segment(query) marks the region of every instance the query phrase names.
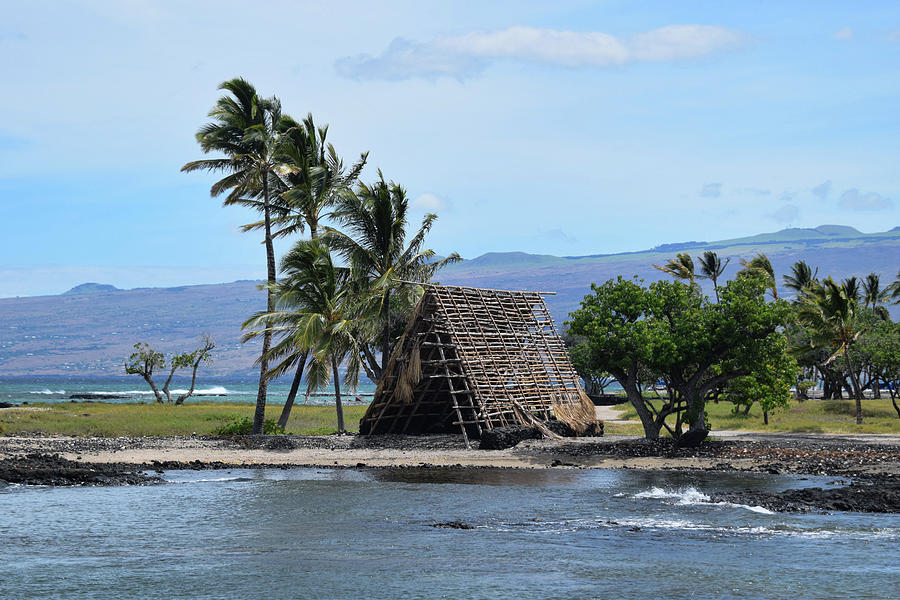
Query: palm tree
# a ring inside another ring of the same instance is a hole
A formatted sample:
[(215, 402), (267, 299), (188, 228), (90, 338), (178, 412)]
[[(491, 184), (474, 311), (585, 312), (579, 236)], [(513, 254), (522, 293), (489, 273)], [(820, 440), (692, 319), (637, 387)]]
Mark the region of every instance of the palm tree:
[(718, 288), (717, 283), (731, 259), (727, 258), (723, 263), (716, 253), (708, 250), (702, 256), (699, 260), (701, 277), (702, 278), (711, 280), (713, 284), (717, 303), (719, 302)]
[(778, 296), (774, 270), (770, 261), (764, 253), (759, 253), (749, 260), (744, 259), (740, 259), (740, 263), (744, 267), (739, 273), (755, 272), (761, 274), (765, 279), (767, 283), (767, 287), (772, 294), (773, 299), (777, 300)]
[(886, 287), (885, 291), (889, 293), (889, 297), (894, 304), (900, 304), (900, 271), (898, 271), (895, 281)]
[(847, 281), (837, 284), (830, 277), (811, 289), (809, 293), (801, 299), (797, 315), (800, 322), (809, 328), (812, 347), (836, 348), (823, 364), (827, 365), (842, 355), (852, 383), (856, 404), (856, 424), (862, 424), (862, 413), (861, 404), (862, 392), (859, 380), (851, 360), (849, 349), (863, 332), (858, 317), (856, 298)]
[[(229, 92), (218, 100), (209, 114), (213, 121), (201, 127), (195, 136), (204, 153), (221, 152), (226, 157), (189, 162), (182, 167), (182, 172), (204, 171), (229, 173), (210, 188), (213, 198), (228, 192), (223, 205), (247, 205), (262, 210), (264, 219), (264, 241), (266, 253), (268, 287), (276, 282), (276, 268), (271, 226), (271, 206), (270, 181), (278, 165), (278, 156), (282, 139), (277, 127), (282, 118), (280, 102), (274, 97), (270, 99), (261, 98), (254, 87), (241, 77), (221, 83), (219, 89)], [(263, 336), (260, 364), (260, 378), (252, 431), (255, 435), (262, 433), (265, 412), (268, 366), (266, 357), (271, 346), (271, 331)], [(267, 295), (267, 309), (270, 313), (274, 309), (272, 293), (270, 288)]]
[(378, 319), (381, 323), (381, 366), (376, 365), (373, 357), (369, 354), (370, 372), (378, 378), (386, 367), (391, 348), (391, 301), (394, 296), (409, 304), (423, 291), (418, 283), (427, 283), (437, 270), (447, 264), (461, 260), (456, 252), (443, 259), (435, 260), (435, 251), (423, 248), (426, 236), (438, 216), (426, 213), (419, 229), (405, 246), (408, 221), (408, 201), (404, 188), (393, 182), (388, 183), (379, 169), (378, 178), (371, 186), (360, 182), (355, 192), (343, 194), (336, 206), (332, 217), (343, 226), (344, 232), (328, 227), (326, 236), (331, 246), (349, 262), (354, 281), (377, 298)]
[(321, 239), (301, 240), (286, 254), (281, 263), (284, 279), (273, 287), (278, 299), (277, 310), (257, 313), (243, 325), (251, 331), (244, 336), (248, 339), (267, 332), (282, 335), (282, 342), (271, 349), (271, 356), (282, 361), (272, 369), (271, 375), (282, 374), (292, 367), (297, 352), (308, 353), (310, 358), (306, 371), (308, 391), (323, 387), (332, 379), (334, 383), (339, 434), (345, 432), (339, 376), (339, 366), (345, 358), (349, 359), (344, 381), (355, 387), (360, 367), (354, 333), (356, 316), (359, 312), (348, 276), (348, 269), (334, 266), (329, 246)]
[[(320, 237), (319, 224), (339, 195), (347, 190), (355, 182), (366, 163), (367, 153), (361, 154), (360, 159), (347, 170), (332, 144), (326, 142), (328, 126), (316, 127), (312, 114), (308, 114), (301, 124), (287, 116), (283, 116), (278, 126), (285, 139), (279, 154), (280, 163), (274, 174), (272, 187), (276, 193), (272, 208), (274, 214), (272, 225), (275, 230), (272, 236), (277, 238), (309, 231), (310, 239)], [(297, 365), (289, 392), (278, 421), (281, 428), (287, 424), (297, 392), (308, 355), (306, 351), (296, 351), (288, 355), (293, 364), (279, 364), (278, 375), (288, 372), (285, 367)], [(264, 227), (264, 221), (244, 225), (245, 231)]]
[(695, 272), (693, 258), (687, 253), (678, 253), (675, 259), (670, 259), (664, 266), (655, 265), (651, 265), (655, 268), (669, 274), (675, 278), (688, 281), (693, 286), (695, 283)]
[(794, 290), (798, 295), (798, 297), (803, 295), (817, 280), (818, 267), (814, 272), (805, 261), (799, 260), (791, 268), (791, 274), (783, 276), (786, 288)]
[(880, 285), (880, 276), (875, 273), (871, 273), (866, 276), (862, 283), (862, 287), (864, 296), (864, 302), (865, 306), (871, 306), (872, 310), (876, 310), (878, 304), (884, 302), (890, 297), (890, 293), (889, 289), (882, 289)]

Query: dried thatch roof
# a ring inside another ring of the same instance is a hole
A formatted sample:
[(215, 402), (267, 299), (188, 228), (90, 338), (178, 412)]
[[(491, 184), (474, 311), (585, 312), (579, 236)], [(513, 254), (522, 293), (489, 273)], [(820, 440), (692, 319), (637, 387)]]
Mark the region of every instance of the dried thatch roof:
[(556, 332), (552, 319), (540, 293), (429, 285), (391, 357), (376, 390), (374, 400), (361, 421), (360, 432), (364, 434), (391, 433), (425, 433), (461, 429), (467, 443), (470, 435), (480, 435), (482, 430), (513, 424), (528, 424), (543, 429), (542, 422), (555, 418), (567, 423), (577, 431), (583, 431), (596, 421), (593, 405), (584, 393), (579, 378), (571, 364), (564, 344)]

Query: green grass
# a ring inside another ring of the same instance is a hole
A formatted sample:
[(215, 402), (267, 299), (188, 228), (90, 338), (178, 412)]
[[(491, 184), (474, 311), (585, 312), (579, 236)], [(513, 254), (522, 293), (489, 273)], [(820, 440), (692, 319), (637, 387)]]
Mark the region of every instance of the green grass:
[[(792, 402), (787, 409), (779, 409), (769, 414), (769, 425), (764, 425), (762, 410), (754, 406), (748, 415), (734, 415), (731, 403), (721, 401), (717, 404), (707, 403), (707, 412), (713, 429), (767, 432), (814, 433), (887, 433), (900, 434), (900, 421), (889, 399), (867, 399), (862, 401), (863, 415), (863, 425), (855, 425), (855, 402), (851, 400), (808, 400), (804, 402)], [(642, 426), (635, 424), (606, 424), (606, 432), (610, 434), (643, 434)], [(614, 406), (615, 410), (624, 411), (620, 418), (628, 420), (639, 420), (636, 412), (628, 402)], [(670, 422), (674, 424), (674, 417), (670, 417)]]
[[(213, 435), (215, 430), (236, 418), (253, 417), (254, 405), (250, 403), (189, 403), (179, 406), (165, 404), (127, 403), (119, 404), (88, 402), (50, 404), (34, 403), (30, 407), (44, 410), (5, 410), (0, 413), (0, 432), (9, 435), (21, 435), (37, 433), (82, 436), (112, 437), (121, 436), (158, 436)], [(294, 405), (285, 433), (312, 435), (334, 434), (337, 428), (335, 407)], [(360, 418), (365, 413), (366, 406), (353, 405), (344, 407), (345, 425), (349, 431), (357, 431)], [(266, 411), (266, 419), (278, 419), (282, 409), (282, 405), (269, 405)]]

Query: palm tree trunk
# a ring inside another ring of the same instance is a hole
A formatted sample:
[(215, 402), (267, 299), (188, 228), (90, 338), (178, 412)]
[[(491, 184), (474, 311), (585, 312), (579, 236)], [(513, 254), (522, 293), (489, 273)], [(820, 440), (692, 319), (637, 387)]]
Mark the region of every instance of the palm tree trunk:
[(853, 386), (853, 390), (856, 406), (856, 424), (863, 424), (861, 402), (862, 393), (858, 379), (854, 370), (849, 355), (848, 347), (845, 345), (843, 353)]
[(295, 375), (281, 414), (278, 421), (279, 428), (283, 430), (285, 429), (289, 418), (302, 377), (303, 370), (308, 356), (308, 352), (303, 352), (298, 363), (298, 367), (296, 371)]
[(338, 362), (336, 358), (332, 358), (332, 362), (334, 383), (335, 392), (336, 408), (338, 428), (338, 433), (345, 433), (345, 429), (343, 412), (340, 389), (340, 384), (338, 366)]
[[(257, 399), (252, 430), (252, 434), (257, 435), (263, 433), (267, 390), (268, 355), (271, 344), (272, 333), (267, 325), (263, 335), (263, 340), (260, 364), (260, 375)], [(269, 192), (267, 175), (265, 171), (262, 177), (264, 206), (265, 243), (267, 262), (267, 280), (270, 285), (276, 283), (276, 271), (274, 251), (271, 233), (271, 221)], [(271, 313), (274, 309), (274, 302), (273, 293), (270, 287), (267, 291), (267, 311)]]
[(387, 371), (387, 363), (390, 352), (390, 291), (389, 289), (385, 292), (384, 301), (384, 328), (382, 340), (382, 375)]

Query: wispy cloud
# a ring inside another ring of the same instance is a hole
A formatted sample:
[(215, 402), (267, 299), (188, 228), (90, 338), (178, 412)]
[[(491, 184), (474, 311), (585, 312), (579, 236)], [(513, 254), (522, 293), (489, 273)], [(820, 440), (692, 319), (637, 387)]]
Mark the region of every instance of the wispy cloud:
[(738, 192), (749, 194), (756, 196), (764, 196), (771, 195), (771, 190), (762, 188), (746, 187), (748, 188), (741, 188)]
[(723, 184), (721, 183), (707, 183), (702, 186), (700, 192), (701, 197), (717, 198), (721, 196)]
[(855, 33), (853, 29), (849, 27), (845, 27), (840, 29), (833, 34), (833, 38), (839, 40), (850, 40), (854, 38)]
[(895, 29), (887, 33), (886, 38), (889, 42), (900, 43), (900, 29)]
[(493, 62), (500, 60), (569, 67), (601, 68), (637, 62), (663, 62), (693, 59), (736, 47), (748, 40), (745, 33), (728, 28), (708, 25), (670, 25), (626, 38), (622, 38), (601, 32), (582, 32), (518, 26), (496, 31), (477, 31), (455, 36), (439, 37), (427, 42), (416, 42), (396, 37), (380, 55), (363, 54), (339, 59), (335, 64), (336, 71), (346, 78), (397, 80), (419, 77), (433, 80), (443, 76), (461, 79), (476, 75)]
[(831, 181), (828, 180), (811, 189), (813, 194), (820, 199), (823, 200), (827, 199), (830, 193), (832, 185)]
[(893, 201), (875, 192), (862, 192), (855, 188), (851, 188), (843, 192), (840, 197), (838, 205), (842, 209), (856, 211), (877, 211), (893, 208)]
[(779, 222), (789, 224), (797, 221), (800, 214), (799, 208), (793, 204), (786, 204), (775, 211), (767, 215), (766, 216)]

